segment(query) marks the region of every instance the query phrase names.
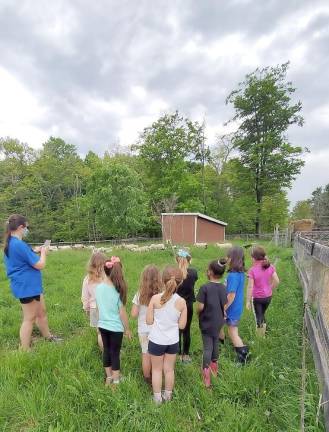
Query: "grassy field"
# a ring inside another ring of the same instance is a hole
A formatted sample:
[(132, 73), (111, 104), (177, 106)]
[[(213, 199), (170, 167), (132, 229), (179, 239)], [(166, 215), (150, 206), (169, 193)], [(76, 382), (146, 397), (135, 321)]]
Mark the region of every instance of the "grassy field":
[[(31, 353), (17, 352), (20, 311), (19, 303), (12, 298), (1, 266), (0, 275), (0, 431), (47, 431), (51, 432), (88, 431), (206, 431), (237, 432), (241, 431), (292, 432), (300, 430), (301, 358), (302, 296), (291, 260), (291, 251), (272, 248), (268, 250), (272, 260), (277, 259), (277, 268), (281, 282), (268, 313), (269, 335), (264, 341), (255, 337), (254, 319), (251, 312), (245, 312), (241, 326), (241, 335), (251, 349), (252, 361), (245, 367), (237, 367), (231, 345), (227, 341), (220, 356), (220, 375), (212, 390), (205, 390), (200, 377), (201, 343), (196, 316), (193, 321), (192, 340), (193, 363), (189, 365), (177, 364), (175, 394), (172, 402), (156, 407), (151, 401), (151, 393), (142, 380), (140, 369), (140, 352), (136, 329), (136, 322), (132, 322), (134, 337), (132, 341), (125, 340), (122, 352), (122, 370), (127, 379), (114, 391), (104, 387), (101, 357), (96, 344), (95, 330), (89, 328), (80, 304), (81, 284), (89, 251), (64, 251), (50, 254), (44, 276), (45, 293), (50, 324), (54, 332), (65, 337), (65, 342), (60, 345), (47, 343), (38, 338)], [(123, 261), (129, 286), (129, 311), (132, 297), (138, 286), (139, 274), (145, 265), (152, 262), (162, 267), (173, 260), (168, 251), (149, 252), (141, 254), (124, 251), (117, 251)], [(319, 391), (309, 347), (307, 353), (307, 391), (305, 403), (307, 431), (324, 431), (322, 423), (315, 425)], [(192, 249), (193, 265), (199, 272), (198, 288), (204, 281), (207, 263), (218, 256), (218, 250), (211, 247), (206, 250)]]

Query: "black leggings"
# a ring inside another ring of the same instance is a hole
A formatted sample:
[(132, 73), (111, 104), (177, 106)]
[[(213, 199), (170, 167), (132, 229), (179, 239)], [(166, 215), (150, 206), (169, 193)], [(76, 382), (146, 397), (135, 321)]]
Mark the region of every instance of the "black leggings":
[(254, 298), (253, 301), (254, 309), (256, 317), (257, 327), (260, 327), (266, 322), (265, 317), (265, 313), (271, 301), (272, 297), (269, 297), (265, 298)]
[(208, 368), (211, 362), (212, 361), (216, 362), (218, 360), (219, 352), (219, 342), (218, 335), (214, 336), (203, 334), (202, 333), (203, 349), (203, 368)]
[(189, 355), (190, 346), (191, 340), (190, 334), (190, 330), (193, 314), (193, 303), (189, 302), (187, 302), (187, 321), (186, 325), (184, 329), (179, 331), (179, 354), (188, 355)]
[(120, 370), (120, 353), (122, 342), (123, 336), (123, 332), (114, 332), (101, 328), (99, 328), (101, 335), (103, 343), (103, 367), (111, 367), (115, 371)]

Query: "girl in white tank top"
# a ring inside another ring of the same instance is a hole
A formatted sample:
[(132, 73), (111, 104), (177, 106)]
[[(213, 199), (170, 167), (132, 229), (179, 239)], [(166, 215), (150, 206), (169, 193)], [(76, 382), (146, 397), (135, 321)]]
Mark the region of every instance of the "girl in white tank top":
[(163, 345), (171, 345), (175, 344), (179, 342), (179, 327), (178, 323), (181, 313), (175, 305), (177, 300), (182, 298), (175, 292), (172, 296), (160, 309), (156, 308), (154, 310), (154, 320), (149, 336), (149, 340), (156, 344)]
[[(171, 399), (174, 382), (174, 370), (176, 358), (179, 347), (179, 329), (185, 328), (187, 317), (187, 310), (185, 300), (175, 293), (183, 278), (182, 271), (177, 267), (169, 266), (164, 269), (162, 277), (164, 288), (164, 292), (153, 296), (148, 307), (146, 319), (146, 323), (152, 326), (149, 336), (149, 343), (148, 350), (151, 357), (152, 371), (152, 379), (153, 395), (154, 401), (158, 404), (162, 402), (162, 399), (167, 400)], [(161, 394), (163, 372), (165, 376), (165, 391)]]

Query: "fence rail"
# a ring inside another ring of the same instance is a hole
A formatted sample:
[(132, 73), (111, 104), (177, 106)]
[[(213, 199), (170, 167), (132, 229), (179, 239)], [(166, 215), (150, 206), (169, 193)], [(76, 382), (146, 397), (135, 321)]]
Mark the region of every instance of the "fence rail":
[(261, 234), (253, 233), (226, 234), (226, 240), (233, 240), (256, 241), (272, 241), (276, 246), (287, 247), (291, 246), (292, 233), (289, 228), (283, 230), (279, 230), (277, 225), (273, 233), (259, 233)]
[[(50, 244), (54, 245), (52, 246), (71, 245), (81, 244), (86, 245), (94, 245), (98, 244), (98, 245), (102, 244), (115, 245), (129, 243), (140, 243), (151, 242), (153, 243), (162, 242), (162, 237), (133, 237), (135, 238), (119, 239), (114, 239), (94, 240), (72, 241), (58, 242), (54, 241)], [(34, 246), (43, 244), (40, 242), (29, 242), (29, 244)]]
[(294, 260), (300, 279), (303, 290), (305, 310), (305, 314), (304, 318), (322, 391), (322, 400), (321, 405), (324, 411), (326, 430), (329, 431), (329, 246), (323, 243), (327, 232), (303, 233), (295, 236), (294, 243)]

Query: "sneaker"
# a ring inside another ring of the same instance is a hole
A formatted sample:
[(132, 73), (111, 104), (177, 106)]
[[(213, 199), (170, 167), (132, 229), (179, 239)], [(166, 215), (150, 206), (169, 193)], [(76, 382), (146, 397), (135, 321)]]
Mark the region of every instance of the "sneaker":
[(204, 368), (203, 371), (203, 381), (206, 387), (207, 388), (208, 388), (212, 385), (211, 384), (210, 368), (208, 367), (209, 368)]
[(184, 364), (188, 364), (192, 362), (192, 360), (190, 356), (189, 355), (185, 355), (182, 357), (182, 361)]
[(218, 364), (216, 360), (216, 362), (212, 361), (211, 360), (210, 367), (209, 365), (212, 374), (213, 376), (217, 376), (218, 374)]
[(105, 385), (107, 387), (108, 387), (112, 385), (113, 381), (113, 380), (112, 376), (108, 376), (107, 378), (106, 376)]
[(55, 335), (51, 335), (50, 337), (46, 338), (47, 341), (57, 343), (63, 342), (64, 339)]
[(162, 400), (166, 402), (171, 401), (172, 397), (172, 391), (169, 391), (163, 390), (161, 394), (162, 394)]
[(162, 397), (161, 393), (153, 393), (153, 402), (157, 405), (163, 404), (162, 403)]

